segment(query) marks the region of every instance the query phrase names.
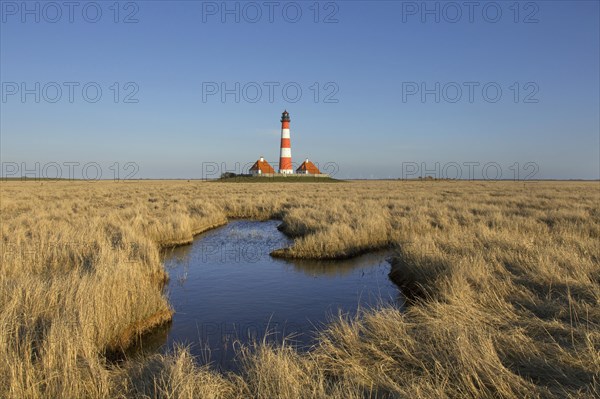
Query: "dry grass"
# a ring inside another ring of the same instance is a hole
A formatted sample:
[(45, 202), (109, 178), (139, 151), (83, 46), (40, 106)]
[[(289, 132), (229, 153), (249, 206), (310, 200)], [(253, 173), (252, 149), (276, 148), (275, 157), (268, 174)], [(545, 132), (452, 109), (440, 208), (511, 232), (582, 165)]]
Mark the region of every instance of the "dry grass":
[[(200, 182), (27, 182), (0, 182), (1, 217), (0, 324), (0, 397), (14, 398), (95, 397), (227, 398), (382, 397), (600, 397), (600, 188), (598, 183), (541, 182), (355, 182), (344, 184), (235, 184)], [(311, 352), (300, 354), (290, 347), (262, 343), (241, 350), (242, 373), (223, 375), (196, 365), (184, 348), (171, 355), (132, 359), (120, 365), (108, 364), (103, 352), (126, 346), (140, 333), (169, 319), (172, 311), (161, 290), (166, 276), (159, 257), (160, 247), (192, 241), (193, 235), (237, 217), (283, 220), (283, 230), (295, 238), (294, 246), (275, 255), (308, 258), (340, 258), (391, 245), (397, 249), (391, 275), (412, 298), (412, 304), (404, 313), (388, 308), (362, 314), (355, 320), (333, 320)]]

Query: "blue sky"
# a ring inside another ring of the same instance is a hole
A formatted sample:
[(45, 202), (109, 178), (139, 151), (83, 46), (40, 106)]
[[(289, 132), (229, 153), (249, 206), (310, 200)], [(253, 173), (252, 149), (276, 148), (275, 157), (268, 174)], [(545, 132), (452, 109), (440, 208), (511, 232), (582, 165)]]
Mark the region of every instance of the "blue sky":
[[(441, 177), (460, 177), (495, 178), (500, 170), (503, 178), (525, 177), (598, 179), (600, 175), (599, 27), (600, 15), (598, 1), (479, 2), (471, 11), (462, 2), (347, 1), (329, 2), (261, 2), (223, 2), (175, 1), (120, 2), (116, 15), (114, 1), (78, 2), (71, 11), (63, 3), (27, 2), (28, 14), (21, 2), (2, 1), (0, 44), (2, 95), (0, 119), (3, 174), (15, 167), (32, 170), (56, 163), (76, 162), (75, 178), (88, 163), (100, 164), (104, 178), (114, 177), (114, 164), (126, 176), (125, 163), (137, 164), (136, 178), (202, 178), (210, 171), (237, 171), (262, 155), (274, 164), (278, 162), (280, 115), (285, 108), (291, 113), (292, 156), (295, 164), (307, 157), (343, 178), (415, 177), (424, 173)], [(97, 102), (93, 102), (98, 87), (103, 91)], [(221, 98), (222, 84), (231, 92)], [(269, 84), (274, 88), (272, 103), (269, 98)], [(69, 84), (73, 89), (73, 99), (69, 99)], [(303, 95), (295, 99), (298, 86)]]

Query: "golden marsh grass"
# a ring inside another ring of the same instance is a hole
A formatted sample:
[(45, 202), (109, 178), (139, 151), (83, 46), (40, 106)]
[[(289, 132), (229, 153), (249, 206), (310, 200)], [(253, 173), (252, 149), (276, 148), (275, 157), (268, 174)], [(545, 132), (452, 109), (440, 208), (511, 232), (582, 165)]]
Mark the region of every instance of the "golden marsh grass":
[[(173, 181), (112, 182), (15, 182), (0, 182), (1, 215), (0, 326), (0, 398), (80, 398), (84, 397), (213, 398), (403, 397), (418, 398), (445, 397), (600, 397), (600, 186), (598, 182), (442, 182), (361, 181), (342, 184), (228, 183)], [(383, 247), (394, 247), (391, 276), (412, 299), (406, 311), (388, 308), (362, 313), (355, 319), (338, 318), (320, 333), (319, 343), (309, 353), (299, 353), (287, 345), (260, 344), (241, 350), (242, 371), (238, 374), (222, 374), (196, 364), (184, 348), (172, 354), (133, 359), (113, 365), (104, 358), (105, 351), (127, 347), (138, 334), (170, 319), (172, 310), (162, 290), (166, 275), (160, 260), (160, 247), (190, 242), (195, 234), (240, 217), (258, 219), (281, 218), (284, 232), (296, 238), (293, 246), (274, 255), (307, 258), (341, 258)]]

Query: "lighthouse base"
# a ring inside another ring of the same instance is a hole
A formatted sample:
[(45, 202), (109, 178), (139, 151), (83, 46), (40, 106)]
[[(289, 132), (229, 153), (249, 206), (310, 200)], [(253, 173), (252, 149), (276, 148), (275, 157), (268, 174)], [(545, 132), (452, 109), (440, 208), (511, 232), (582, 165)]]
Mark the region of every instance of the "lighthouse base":
[(279, 170), (279, 173), (282, 174), (294, 174), (294, 170), (292, 169), (285, 169), (283, 170)]

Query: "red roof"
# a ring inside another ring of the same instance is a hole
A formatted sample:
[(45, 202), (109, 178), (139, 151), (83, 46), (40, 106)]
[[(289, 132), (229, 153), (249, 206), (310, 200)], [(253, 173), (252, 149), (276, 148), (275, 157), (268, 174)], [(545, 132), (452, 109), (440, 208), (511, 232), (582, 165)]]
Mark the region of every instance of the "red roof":
[(274, 174), (275, 172), (273, 168), (267, 161), (263, 159), (260, 159), (255, 162), (255, 164), (250, 168), (250, 172), (256, 171), (260, 171), (263, 174)]
[(300, 166), (296, 171), (298, 173), (304, 172), (308, 172), (308, 174), (321, 174), (320, 170), (310, 161), (306, 159)]

